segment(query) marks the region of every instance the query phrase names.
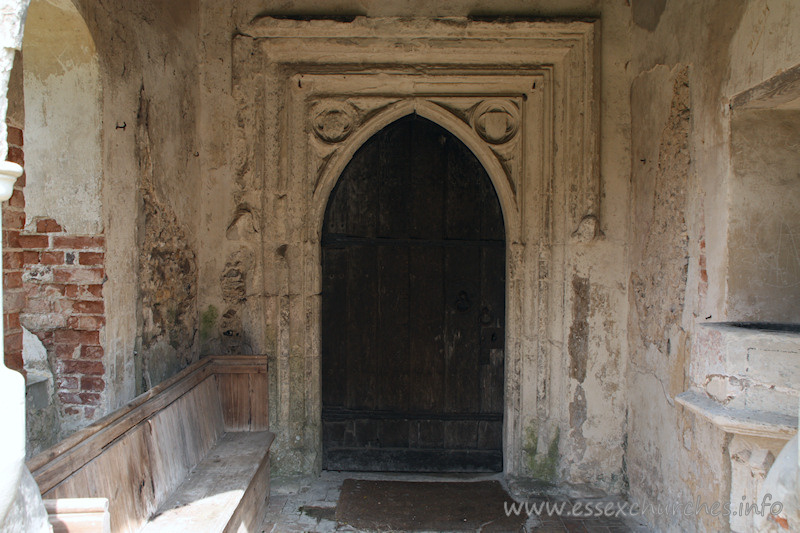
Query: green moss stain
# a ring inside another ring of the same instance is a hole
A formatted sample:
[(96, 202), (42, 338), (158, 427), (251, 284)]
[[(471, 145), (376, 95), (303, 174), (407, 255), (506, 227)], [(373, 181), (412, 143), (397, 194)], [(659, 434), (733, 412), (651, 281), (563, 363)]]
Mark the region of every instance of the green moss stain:
[(534, 422), (527, 428), (525, 443), (523, 447), (526, 457), (526, 463), (529, 471), (532, 477), (538, 480), (549, 482), (555, 481), (559, 455), (559, 441), (560, 435), (559, 428), (556, 428), (555, 432), (548, 446), (546, 453), (538, 453), (539, 431), (538, 424)]
[(200, 323), (200, 335), (201, 341), (205, 341), (211, 336), (214, 326), (219, 315), (217, 308), (210, 304), (207, 309), (202, 313)]

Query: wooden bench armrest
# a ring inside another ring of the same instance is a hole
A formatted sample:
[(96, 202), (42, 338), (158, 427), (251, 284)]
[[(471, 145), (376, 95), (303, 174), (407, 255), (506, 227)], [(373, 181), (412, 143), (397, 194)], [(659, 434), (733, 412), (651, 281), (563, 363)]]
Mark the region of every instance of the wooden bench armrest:
[(53, 529), (53, 533), (110, 533), (110, 524), (109, 503), (107, 498), (58, 498), (43, 500), (48, 514), (49, 521)]

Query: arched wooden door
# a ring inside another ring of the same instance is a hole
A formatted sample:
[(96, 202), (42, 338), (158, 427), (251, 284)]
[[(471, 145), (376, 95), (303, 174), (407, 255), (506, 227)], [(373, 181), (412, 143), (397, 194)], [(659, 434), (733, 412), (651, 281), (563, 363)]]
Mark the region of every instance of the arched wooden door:
[(323, 230), (322, 361), (323, 468), (331, 470), (416, 471), (501, 471), (502, 467), (505, 289), (505, 240), (501, 207), (489, 177), (473, 153), (451, 133), (424, 118), (410, 115), (391, 124), (367, 141), (355, 154), (332, 193), (326, 211)]

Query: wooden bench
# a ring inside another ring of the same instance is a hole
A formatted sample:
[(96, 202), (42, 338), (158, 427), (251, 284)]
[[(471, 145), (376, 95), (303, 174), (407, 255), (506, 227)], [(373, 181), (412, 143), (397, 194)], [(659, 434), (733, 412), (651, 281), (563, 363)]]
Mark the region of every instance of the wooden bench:
[(108, 498), (111, 531), (221, 531), (254, 530), (262, 521), (269, 492), (269, 451), (274, 435), (268, 431), (268, 388), (266, 356), (222, 356), (205, 358), (95, 423), (77, 432), (52, 448), (30, 459), (28, 465), (45, 499), (56, 500), (63, 498)]

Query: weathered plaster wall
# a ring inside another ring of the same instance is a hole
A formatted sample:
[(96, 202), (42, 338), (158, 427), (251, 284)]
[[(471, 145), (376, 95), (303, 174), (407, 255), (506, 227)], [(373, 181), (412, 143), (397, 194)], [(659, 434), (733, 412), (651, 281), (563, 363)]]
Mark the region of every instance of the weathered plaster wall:
[(118, 2), (111, 5), (89, 1), (33, 0), (23, 43), (30, 60), (24, 70), (20, 53), (9, 97), (13, 100), (9, 117), (11, 158), (23, 164), (23, 136), (29, 153), (27, 175), (17, 181), (13, 198), (4, 205), (4, 284), (6, 289), (5, 342), (15, 369), (23, 370), (22, 324), (35, 334), (27, 345), (46, 350), (41, 363), (54, 373), (45, 386), (28, 388), (29, 455), (121, 405), (197, 358), (196, 265), (195, 260), (198, 189), (196, 126), (198, 39), (197, 2)]
[(797, 29), (800, 22), (800, 11), (796, 2), (789, 0), (751, 0), (742, 3), (744, 10), (727, 49), (727, 58), (729, 62), (730, 74), (723, 82), (724, 94), (729, 97), (737, 94), (797, 64), (800, 51), (800, 41), (797, 36)]
[[(658, 66), (638, 76), (632, 86), (632, 132), (636, 135), (632, 150), (632, 227), (630, 293), (628, 392), (630, 397), (627, 471), (633, 500), (641, 504), (666, 505), (673, 502), (689, 502), (699, 495), (703, 501), (726, 501), (724, 457), (725, 437), (711, 428), (682, 415), (675, 406), (674, 396), (686, 390), (690, 343), (682, 321), (687, 291), (690, 185), (694, 167), (692, 156), (692, 106), (689, 67), (679, 65), (673, 68)], [(676, 527), (680, 520), (662, 518), (666, 522)], [(684, 518), (683, 529), (696, 520)], [(719, 479), (721, 483), (705, 483), (702, 479)], [(710, 528), (724, 527), (722, 521)]]
[[(639, 503), (666, 504), (696, 501), (725, 502), (730, 500), (729, 436), (676, 405), (673, 398), (689, 386), (688, 371), (695, 324), (704, 321), (723, 321), (735, 318), (730, 293), (730, 261), (734, 256), (734, 217), (731, 200), (730, 97), (799, 62), (800, 52), (796, 21), (799, 6), (792, 1), (710, 2), (640, 0), (633, 3), (631, 116), (632, 168), (629, 347), (628, 391), (629, 419), (627, 466), (631, 497)], [(690, 516), (664, 515), (649, 518), (664, 531), (725, 531), (729, 528), (727, 518), (694, 513)]]
[(141, 333), (137, 340), (140, 358), (137, 362), (137, 387), (146, 390), (185, 367), (196, 359), (195, 340), (197, 331), (196, 284), (197, 273), (195, 256), (187, 237), (187, 229), (179, 221), (169, 203), (162, 200), (158, 194), (154, 169), (151, 131), (150, 99), (142, 91), (137, 119), (137, 150), (143, 173), (139, 187), (142, 209), (139, 214), (138, 261), (140, 320)]
[[(797, 204), (797, 137), (797, 115), (766, 113), (760, 115), (734, 111), (731, 123), (731, 187), (728, 192), (729, 208), (729, 247), (739, 249), (728, 257), (726, 308), (730, 320), (797, 322), (799, 318), (796, 295), (800, 289), (800, 264), (795, 245), (786, 245), (797, 240), (796, 209), (786, 218), (788, 204)], [(800, 25), (800, 6), (791, 1), (759, 0), (747, 3), (741, 22), (731, 40), (728, 52), (731, 75), (723, 81), (725, 96), (732, 97), (800, 63), (800, 40), (797, 36), (797, 29)], [(754, 132), (748, 133), (750, 127), (769, 130), (769, 138), (777, 141), (770, 148), (762, 147), (756, 150), (765, 152), (760, 157), (753, 157)], [(753, 176), (762, 171), (764, 187), (758, 187), (760, 201), (745, 198), (755, 185)], [(752, 283), (759, 286), (758, 294), (743, 287), (743, 278), (753, 274)], [(760, 258), (760, 265), (753, 265), (750, 259), (743, 256), (749, 248)], [(753, 240), (759, 233), (767, 242), (753, 250)], [(776, 296), (774, 305), (769, 303)]]
[(88, 29), (70, 0), (34, 0), (29, 7), (23, 46), (25, 60), (24, 79), (26, 153), (27, 157), (26, 210), (28, 224), (34, 224), (37, 217), (59, 220), (67, 232), (81, 234), (97, 234), (103, 231), (101, 189), (102, 182), (101, 109), (100, 102), (102, 90), (96, 50)]
[[(307, 312), (290, 287), (303, 283), (287, 265), (296, 264), (301, 250), (278, 242), (273, 250), (262, 250), (260, 243), (297, 235), (299, 214), (286, 210), (280, 194), (259, 190), (265, 180), (273, 179), (277, 169), (254, 167), (255, 154), (245, 152), (241, 157), (237, 136), (237, 113), (256, 123), (264, 120), (260, 108), (236, 109), (234, 94), (243, 84), (235, 75), (230, 57), (231, 39), (257, 15), (301, 16), (367, 15), (376, 16), (447, 16), (600, 17), (602, 26), (598, 62), (601, 79), (600, 111), (601, 237), (591, 243), (580, 242), (580, 236), (553, 244), (553, 264), (566, 264), (567, 279), (552, 279), (548, 298), (567, 312), (553, 319), (553, 338), (543, 341), (555, 355), (537, 371), (541, 375), (571, 376), (546, 391), (536, 385), (534, 372), (527, 376), (527, 388), (540, 396), (523, 399), (523, 403), (542, 405), (554, 417), (542, 427), (527, 427), (529, 456), (522, 458), (529, 472), (548, 472), (539, 468), (554, 440), (560, 454), (554, 479), (619, 491), (624, 489), (625, 390), (627, 289), (625, 271), (629, 162), (629, 78), (628, 73), (630, 8), (624, 0), (605, 1), (541, 2), (512, 1), (427, 3), (409, 2), (331, 2), (322, 9), (317, 2), (202, 2), (200, 29), (203, 56), (208, 59), (201, 66), (200, 161), (204, 177), (199, 232), (204, 245), (198, 251), (202, 351), (207, 353), (238, 350), (264, 352), (271, 356), (271, 426), (278, 436), (273, 458), (277, 469), (286, 472), (313, 472), (318, 450), (305, 402), (314, 401), (311, 362), (302, 360), (303, 347), (292, 344), (303, 337), (292, 317)], [(574, 206), (561, 205), (556, 224), (563, 225)], [(264, 130), (255, 130), (259, 143), (274, 143), (278, 140), (263, 138)], [(257, 87), (269, 96), (275, 87)], [(568, 368), (572, 363), (579, 370), (570, 375)], [(532, 421), (538, 415), (531, 413), (525, 418)]]
[(14, 243), (27, 296), (22, 315), (24, 323), (45, 343), (55, 373), (56, 401), (60, 406), (60, 417), (49, 438), (40, 438), (31, 449), (83, 426), (169, 376), (196, 358), (196, 270), (193, 251), (197, 208), (195, 125), (197, 48), (196, 2), (118, 4), (113, 6), (63, 0), (36, 0), (30, 11), (24, 46), (30, 57), (24, 70), (25, 136), (30, 154), (24, 203), (27, 228)]
[(104, 288), (108, 320), (106, 331), (106, 367), (110, 385), (108, 408), (119, 406), (150, 386), (157, 384), (196, 357), (194, 339), (197, 326), (196, 309), (194, 305), (196, 230), (198, 206), (198, 148), (196, 144), (196, 103), (198, 51), (196, 2), (114, 2), (107, 4), (79, 0), (75, 3), (86, 21), (96, 44), (103, 88), (103, 217), (107, 247), (107, 282)]

